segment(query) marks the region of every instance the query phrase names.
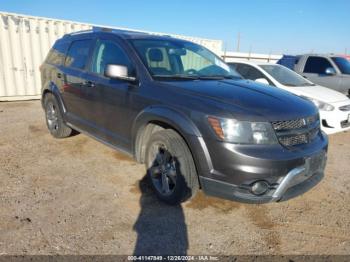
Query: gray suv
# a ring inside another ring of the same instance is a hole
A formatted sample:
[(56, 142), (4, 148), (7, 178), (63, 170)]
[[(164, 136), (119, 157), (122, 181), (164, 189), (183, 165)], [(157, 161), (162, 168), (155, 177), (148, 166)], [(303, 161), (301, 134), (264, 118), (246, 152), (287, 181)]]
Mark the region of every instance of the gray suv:
[(202, 46), (190, 42), (169, 37), (124, 31), (97, 29), (70, 34), (56, 41), (41, 68), (42, 86), (42, 102), (49, 131), (56, 138), (68, 137), (74, 131), (86, 133), (107, 145), (131, 155), (140, 163), (145, 163), (150, 183), (158, 197), (169, 204), (177, 204), (193, 196), (200, 188), (207, 194), (234, 200), (256, 203), (284, 200), (302, 193), (314, 186), (322, 179), (325, 166), (328, 142), (327, 136), (320, 130), (318, 110), (312, 103), (280, 89), (267, 89), (263, 86), (243, 79), (217, 56)]
[(350, 63), (345, 57), (333, 55), (311, 54), (304, 54), (306, 55), (292, 56), (283, 56), (277, 63), (288, 67), (306, 78), (312, 82), (319, 85), (333, 89), (342, 93), (350, 97)]

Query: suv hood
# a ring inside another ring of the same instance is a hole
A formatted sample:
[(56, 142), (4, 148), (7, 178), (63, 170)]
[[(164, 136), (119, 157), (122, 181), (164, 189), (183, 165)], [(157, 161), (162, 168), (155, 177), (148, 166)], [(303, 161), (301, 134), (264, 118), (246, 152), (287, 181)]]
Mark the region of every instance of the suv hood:
[(178, 93), (180, 88), (193, 96), (205, 98), (209, 107), (213, 102), (223, 107), (226, 113), (228, 112), (241, 119), (247, 118), (253, 115), (262, 117), (266, 121), (289, 120), (312, 115), (318, 112), (317, 108), (310, 102), (306, 100), (281, 89), (275, 88), (266, 88), (266, 86), (249, 80), (196, 80), (192, 81), (163, 81), (162, 83), (175, 87), (174, 91)]
[(284, 87), (284, 89), (289, 91), (297, 95), (301, 95), (316, 99), (323, 102), (330, 103), (341, 102), (349, 100), (349, 98), (343, 94), (337, 91), (321, 86), (317, 85), (315, 86), (311, 86), (289, 87)]

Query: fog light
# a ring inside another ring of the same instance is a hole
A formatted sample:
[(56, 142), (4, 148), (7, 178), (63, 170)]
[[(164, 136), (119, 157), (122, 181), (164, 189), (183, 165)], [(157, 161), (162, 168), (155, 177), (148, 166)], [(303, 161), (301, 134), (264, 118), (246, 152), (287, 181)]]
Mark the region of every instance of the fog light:
[(266, 193), (269, 188), (269, 184), (265, 181), (258, 181), (254, 183), (251, 187), (251, 192), (255, 195), (261, 195)]

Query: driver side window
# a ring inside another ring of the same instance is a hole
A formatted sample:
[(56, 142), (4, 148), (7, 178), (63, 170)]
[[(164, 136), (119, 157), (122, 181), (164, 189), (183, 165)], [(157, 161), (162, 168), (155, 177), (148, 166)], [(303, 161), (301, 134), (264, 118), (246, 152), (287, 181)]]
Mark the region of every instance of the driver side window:
[(306, 65), (305, 63), (304, 73), (310, 73), (321, 74), (325, 74), (327, 68), (332, 68), (334, 69), (331, 63), (326, 58), (322, 57), (310, 56), (307, 60)]
[(133, 75), (133, 69), (131, 63), (129, 59), (125, 53), (117, 44), (112, 41), (108, 40), (98, 40), (94, 51), (93, 60), (91, 66), (91, 72), (98, 74), (103, 76), (107, 65), (110, 64), (123, 65), (128, 67), (128, 72)]
[(271, 81), (261, 72), (257, 69), (252, 66), (244, 64), (236, 64), (236, 70), (243, 78), (248, 79), (254, 81), (262, 78), (268, 81), (270, 85), (273, 85)]

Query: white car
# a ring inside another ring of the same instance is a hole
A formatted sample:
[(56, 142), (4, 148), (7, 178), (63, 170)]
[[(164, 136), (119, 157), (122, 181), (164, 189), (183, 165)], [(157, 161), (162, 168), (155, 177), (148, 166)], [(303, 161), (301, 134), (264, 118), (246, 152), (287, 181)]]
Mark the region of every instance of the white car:
[(348, 97), (341, 93), (328, 88), (316, 85), (289, 69), (281, 65), (268, 63), (256, 63), (245, 61), (238, 61), (236, 62), (229, 62), (228, 64), (246, 79), (252, 80), (264, 84), (280, 88), (310, 100), (319, 108), (321, 129), (328, 134), (332, 134), (350, 129), (350, 100)]

